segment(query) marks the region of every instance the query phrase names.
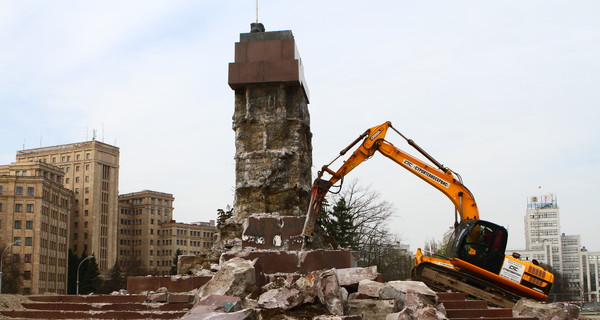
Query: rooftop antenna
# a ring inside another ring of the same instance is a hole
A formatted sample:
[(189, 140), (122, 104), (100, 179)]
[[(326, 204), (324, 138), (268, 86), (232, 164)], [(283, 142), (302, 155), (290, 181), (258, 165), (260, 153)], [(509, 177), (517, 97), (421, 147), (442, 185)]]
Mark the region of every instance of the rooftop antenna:
[(258, 0), (256, 0), (256, 22), (251, 23), (251, 33), (264, 32), (265, 32), (265, 29), (263, 24), (258, 22), (259, 20), (258, 15), (258, 11), (259, 7)]
[(96, 139), (96, 129), (93, 129), (92, 140), (95, 141)]

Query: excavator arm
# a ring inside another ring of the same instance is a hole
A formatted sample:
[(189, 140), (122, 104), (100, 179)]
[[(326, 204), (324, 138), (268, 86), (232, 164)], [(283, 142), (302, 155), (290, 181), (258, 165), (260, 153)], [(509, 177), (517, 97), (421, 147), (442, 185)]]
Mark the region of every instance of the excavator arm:
[[(339, 156), (319, 171), (313, 186), (310, 204), (303, 232), (305, 239), (311, 237), (314, 230), (317, 217), (323, 201), (331, 186), (342, 179), (352, 170), (378, 152), (390, 159), (443, 193), (451, 200), (461, 221), (467, 219), (480, 219), (476, 203), (472, 194), (462, 183), (459, 176), (449, 169), (442, 165), (410, 139), (408, 139), (393, 127), (390, 121), (368, 129), (347, 147), (340, 152)], [(413, 147), (434, 164), (433, 166), (397, 148), (385, 139), (390, 128), (401, 136)], [(329, 168), (334, 162), (343, 156), (359, 142), (361, 143), (342, 165), (336, 170)], [(324, 173), (332, 176), (327, 180), (323, 179)]]

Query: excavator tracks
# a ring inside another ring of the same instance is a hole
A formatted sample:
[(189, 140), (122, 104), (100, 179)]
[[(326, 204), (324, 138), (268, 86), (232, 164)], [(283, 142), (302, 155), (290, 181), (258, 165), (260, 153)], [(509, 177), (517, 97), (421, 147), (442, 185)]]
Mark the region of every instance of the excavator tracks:
[(441, 292), (454, 291), (463, 292), (474, 297), (485, 300), (494, 305), (506, 308), (512, 308), (521, 297), (510, 292), (494, 284), (481, 279), (474, 276), (436, 265), (432, 263), (423, 262), (415, 266), (411, 271), (411, 279), (423, 282), (434, 290)]

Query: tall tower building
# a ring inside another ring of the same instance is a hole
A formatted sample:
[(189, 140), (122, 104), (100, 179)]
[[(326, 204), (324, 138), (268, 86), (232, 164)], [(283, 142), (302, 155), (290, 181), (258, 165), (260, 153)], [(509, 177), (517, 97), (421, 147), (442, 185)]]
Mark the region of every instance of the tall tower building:
[(95, 140), (86, 142), (23, 150), (17, 152), (17, 162), (46, 162), (62, 168), (64, 175), (63, 185), (74, 192), (74, 206), (71, 218), (70, 247), (76, 255), (95, 254), (100, 271), (106, 271), (114, 265), (117, 256), (118, 208), (119, 148)]
[[(69, 221), (73, 200), (73, 192), (63, 187), (63, 172), (60, 168), (41, 162), (25, 162), (0, 166), (0, 245), (8, 250), (7, 255), (12, 253), (12, 261), (22, 263), (23, 286), (21, 294), (34, 294), (53, 293), (66, 294), (67, 272), (67, 252), (69, 228)], [(12, 244), (10, 248), (6, 247)]]
[(540, 251), (534, 258), (537, 260), (550, 265), (560, 271), (561, 265), (560, 218), (559, 209), (555, 195), (550, 194), (540, 197), (529, 197), (527, 204), (527, 208), (524, 220), (525, 224), (525, 230), (526, 250), (531, 251)]

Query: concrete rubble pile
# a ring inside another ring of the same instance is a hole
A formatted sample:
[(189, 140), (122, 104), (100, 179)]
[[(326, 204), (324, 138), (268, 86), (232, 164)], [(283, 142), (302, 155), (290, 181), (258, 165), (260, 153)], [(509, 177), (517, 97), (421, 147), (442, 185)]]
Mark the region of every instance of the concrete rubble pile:
[(536, 317), (540, 320), (570, 320), (579, 319), (580, 308), (577, 306), (572, 304), (559, 302), (555, 303), (543, 303), (524, 298), (517, 302), (513, 308), (513, 313), (515, 317)]
[(385, 283), (377, 282), (378, 275), (375, 267), (363, 268), (329, 269), (310, 272), (304, 275), (294, 274), (267, 282), (267, 277), (262, 273), (258, 259), (251, 261), (239, 258), (233, 258), (222, 265), (220, 269), (211, 280), (198, 290), (193, 308), (181, 319), (192, 320), (215, 319), (234, 319), (261, 320), (272, 319), (301, 320), (305, 319), (316, 320), (349, 320), (372, 319), (376, 320), (417, 319), (446, 319), (444, 308), (433, 291), (420, 282), (408, 281), (393, 281)]

